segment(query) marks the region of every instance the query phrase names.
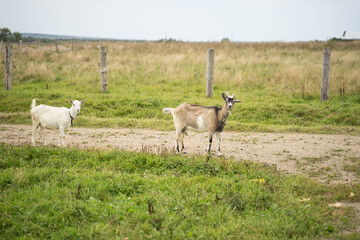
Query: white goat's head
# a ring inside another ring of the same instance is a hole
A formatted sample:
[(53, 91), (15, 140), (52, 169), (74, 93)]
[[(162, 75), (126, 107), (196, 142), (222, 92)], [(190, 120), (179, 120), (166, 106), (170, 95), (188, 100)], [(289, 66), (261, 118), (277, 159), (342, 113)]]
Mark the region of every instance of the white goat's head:
[(77, 115), (78, 114), (80, 113), (81, 104), (82, 104), (86, 101), (85, 99), (80, 102), (80, 101), (76, 100), (72, 101), (70, 98), (69, 101), (71, 104), (72, 102), (72, 106), (75, 110)]
[(234, 105), (234, 103), (241, 102), (243, 101), (240, 100), (236, 100), (235, 97), (234, 93), (231, 97), (227, 92), (223, 92), (225, 93), (222, 93), (222, 96), (227, 105), (227, 109), (230, 110), (231, 110)]

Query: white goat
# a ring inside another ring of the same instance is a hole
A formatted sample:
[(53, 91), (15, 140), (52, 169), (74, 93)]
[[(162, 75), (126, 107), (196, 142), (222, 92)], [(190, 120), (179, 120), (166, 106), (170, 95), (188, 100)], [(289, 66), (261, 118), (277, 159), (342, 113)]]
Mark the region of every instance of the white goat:
[(37, 129), (39, 128), (39, 134), (45, 146), (46, 144), (44, 134), (44, 128), (48, 129), (55, 130), (59, 129), (59, 136), (58, 145), (60, 145), (60, 141), (61, 139), (62, 146), (66, 146), (64, 142), (65, 137), (64, 130), (73, 125), (72, 122), (80, 112), (81, 105), (86, 101), (84, 100), (80, 101), (76, 100), (73, 101), (69, 99), (70, 103), (72, 103), (72, 107), (69, 109), (65, 107), (55, 107), (43, 105), (36, 106), (36, 98), (32, 100), (31, 108), (32, 122), (32, 144), (35, 145), (35, 134)]
[(180, 153), (179, 144), (179, 140), (181, 143), (182, 151), (185, 155), (186, 153), (183, 141), (184, 136), (187, 130), (191, 130), (197, 132), (208, 132), (208, 140), (209, 142), (208, 147), (205, 151), (209, 153), (211, 148), (213, 135), (216, 134), (218, 146), (217, 147), (217, 155), (222, 157), (222, 153), (220, 151), (220, 134), (223, 130), (227, 119), (233, 106), (237, 102), (241, 102), (241, 100), (236, 100), (233, 93), (232, 97), (226, 92), (221, 94), (225, 102), (222, 108), (217, 107), (213, 106), (209, 107), (199, 106), (187, 103), (183, 103), (174, 109), (172, 108), (164, 108), (163, 111), (164, 113), (173, 115), (174, 124), (176, 129), (175, 142), (175, 146), (177, 153)]

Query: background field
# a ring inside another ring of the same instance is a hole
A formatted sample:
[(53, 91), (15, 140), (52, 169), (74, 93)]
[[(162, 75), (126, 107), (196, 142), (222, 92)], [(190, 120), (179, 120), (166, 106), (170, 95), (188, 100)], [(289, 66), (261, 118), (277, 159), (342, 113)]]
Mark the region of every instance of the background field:
[[(168, 130), (173, 129), (172, 118), (160, 112), (163, 107), (174, 107), (184, 102), (205, 105), (222, 105), (221, 92), (226, 91), (244, 101), (234, 108), (225, 130), (242, 131), (288, 131), (321, 133), (344, 132), (358, 133), (360, 122), (360, 42), (330, 42), (282, 43), (195, 43), (173, 42), (102, 42), (107, 48), (108, 90), (105, 94), (100, 91), (99, 49), (91, 42), (89, 49), (85, 49), (85, 42), (76, 43), (74, 51), (64, 50), (57, 52), (51, 51), (45, 46), (43, 50), (24, 48), (22, 53), (17, 52), (15, 46), (13, 57), (13, 89), (7, 92), (1, 91), (0, 118), (3, 123), (30, 123), (29, 106), (32, 98), (36, 97), (40, 98), (39, 103), (57, 106), (69, 106), (67, 98), (86, 99), (80, 118), (76, 120), (77, 126), (96, 127), (135, 127)], [(320, 91), (322, 60), (322, 51), (326, 48), (332, 49), (331, 62), (330, 101), (320, 102)], [(214, 98), (205, 98), (206, 56), (208, 48), (215, 48)], [(0, 68), (0, 76), (4, 76), (4, 58), (2, 53)], [(2, 80), (0, 87), (5, 87)]]

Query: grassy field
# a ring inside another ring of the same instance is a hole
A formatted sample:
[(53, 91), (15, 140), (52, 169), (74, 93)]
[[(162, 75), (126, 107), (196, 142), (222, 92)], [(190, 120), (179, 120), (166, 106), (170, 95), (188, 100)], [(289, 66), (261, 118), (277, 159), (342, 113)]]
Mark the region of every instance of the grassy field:
[(351, 209), (329, 207), (328, 203), (360, 201), (360, 195), (356, 193), (354, 198), (348, 198), (351, 191), (359, 194), (360, 185), (324, 186), (301, 176), (279, 174), (276, 169), (245, 161), (235, 162), (230, 159), (207, 159), (203, 157), (185, 157), (169, 155), (155, 155), (143, 153), (55, 148), (37, 148), (26, 146), (19, 147), (0, 145), (0, 239), (7, 239), (123, 239), (127, 237), (131, 239), (326, 239), (359, 239), (360, 235), (356, 231), (357, 223)]
[[(303, 176), (282, 174), (272, 167), (267, 167), (251, 162), (195, 156), (154, 155), (147, 152), (133, 153), (120, 151), (0, 145), (0, 239), (125, 239), (233, 239), (359, 239), (357, 212), (348, 207), (334, 208), (327, 205), (336, 202), (351, 204), (360, 202), (360, 185), (322, 185)], [(329, 42), (297, 43), (239, 43), (126, 42), (102, 43), (107, 47), (108, 93), (100, 92), (99, 50), (95, 44), (84, 50), (84, 43), (77, 43), (74, 51), (50, 51), (24, 48), (22, 53), (17, 52), (15, 47), (13, 55), (13, 87), (11, 91), (0, 91), (0, 123), (30, 124), (30, 105), (33, 98), (39, 98), (38, 104), (69, 107), (68, 98), (87, 100), (75, 125), (85, 127), (129, 127), (167, 130), (174, 129), (171, 117), (160, 112), (163, 107), (174, 107), (184, 102), (205, 105), (222, 105), (221, 93), (227, 91), (243, 101), (234, 108), (225, 129), (236, 131), (263, 131), (360, 134), (360, 42)], [(332, 49), (330, 100), (320, 103), (320, 88), (322, 61), (322, 51), (326, 48)], [(208, 48), (215, 48), (214, 98), (205, 98), (206, 56)], [(4, 76), (4, 59), (2, 54), (0, 65), (0, 77)], [(5, 87), (2, 80), (0, 88)], [(353, 192), (355, 197), (348, 197)]]
[[(13, 90), (0, 92), (0, 121), (6, 123), (31, 123), (29, 111), (31, 99), (37, 97), (40, 103), (56, 106), (69, 106), (67, 98), (80, 99), (86, 98), (87, 102), (83, 107), (81, 117), (75, 121), (77, 126), (92, 127), (124, 127), (151, 128), (165, 130), (173, 129), (172, 118), (160, 112), (163, 107), (175, 107), (184, 102), (205, 105), (222, 105), (221, 93), (227, 91), (243, 101), (234, 108), (224, 130), (243, 131), (264, 131), (330, 133), (350, 132), (356, 134), (360, 132), (360, 42), (328, 42), (288, 43), (232, 43), (132, 42), (102, 43), (107, 47), (108, 93), (102, 93), (100, 89), (99, 49), (93, 45), (88, 49), (84, 49), (84, 43), (77, 43), (74, 51), (67, 50), (58, 52), (26, 49), (20, 54), (14, 46), (13, 63)], [(332, 49), (330, 100), (320, 103), (320, 89), (322, 62), (322, 50), (326, 48)], [(214, 98), (205, 98), (206, 56), (208, 48), (215, 48)], [(4, 58), (2, 54), (0, 65), (0, 76), (4, 76)], [(0, 88), (5, 87), (2, 80)]]

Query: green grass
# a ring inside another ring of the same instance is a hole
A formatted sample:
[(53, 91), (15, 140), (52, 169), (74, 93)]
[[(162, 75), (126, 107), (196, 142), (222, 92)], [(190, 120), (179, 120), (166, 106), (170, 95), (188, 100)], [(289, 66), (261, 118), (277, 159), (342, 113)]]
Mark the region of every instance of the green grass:
[(344, 171), (355, 172), (357, 176), (360, 176), (360, 157), (349, 157), (345, 160), (349, 160), (353, 163), (348, 163), (343, 166)]
[[(221, 93), (227, 91), (243, 101), (235, 106), (224, 130), (240, 131), (338, 133), (349, 133), (358, 134), (360, 130), (360, 83), (359, 79), (360, 57), (358, 42), (338, 43), (310, 43), (266, 43), (260, 44), (194, 43), (118, 43), (108, 46), (108, 93), (100, 92), (99, 67), (99, 50), (94, 48), (88, 50), (80, 49), (75, 51), (45, 52), (37, 51), (21, 53), (14, 51), (13, 87), (11, 91), (0, 91), (0, 119), (2, 123), (30, 124), (29, 107), (33, 98), (39, 98), (38, 103), (56, 106), (69, 106), (68, 98), (79, 99), (86, 98), (80, 118), (76, 120), (76, 125), (86, 127), (124, 127), (151, 128), (165, 130), (173, 129), (172, 118), (161, 111), (165, 107), (175, 107), (184, 102), (188, 102), (205, 106), (222, 105)], [(332, 47), (332, 67), (330, 100), (320, 103), (321, 58), (321, 49), (325, 47)], [(205, 98), (206, 58), (207, 47), (215, 47), (215, 55), (214, 98)], [(0, 76), (4, 75), (4, 58), (0, 63)], [(339, 92), (344, 88), (345, 94), (340, 96)], [(5, 86), (2, 80), (0, 88)]]
[[(351, 199), (347, 198), (350, 192), (359, 193), (360, 185), (347, 185), (329, 186), (321, 185), (301, 176), (281, 175), (272, 168), (245, 161), (235, 162), (230, 159), (205, 159), (205, 157), (188, 157), (112, 151), (86, 150), (55, 148), (35, 148), (27, 146), (17, 147), (0, 144), (0, 239), (42, 239), (46, 238), (59, 239), (145, 239), (315, 239), (327, 238), (342, 239), (359, 238), (360, 234), (355, 232), (356, 224), (353, 213), (350, 209), (339, 209), (331, 208), (326, 204), (341, 201), (360, 201), (358, 193)], [(301, 202), (301, 200), (309, 197), (311, 201)], [(256, 179), (264, 179), (265, 183), (252, 180)]]

